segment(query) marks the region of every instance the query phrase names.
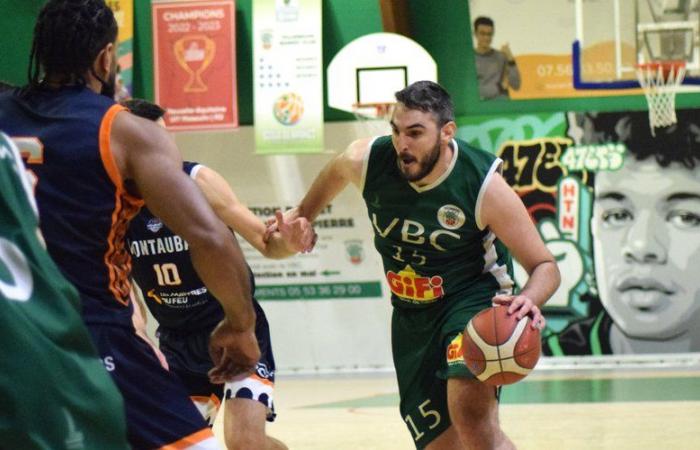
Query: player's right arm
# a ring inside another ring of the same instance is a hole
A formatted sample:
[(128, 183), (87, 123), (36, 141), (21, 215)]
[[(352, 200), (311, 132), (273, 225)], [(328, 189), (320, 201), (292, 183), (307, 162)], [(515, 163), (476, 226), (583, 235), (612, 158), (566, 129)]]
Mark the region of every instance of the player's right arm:
[(314, 230), (306, 219), (300, 217), (291, 223), (284, 222), (283, 217), (278, 227), (279, 231), (272, 234), (269, 238), (265, 240), (266, 226), (260, 219), (239, 200), (229, 185), (219, 173), (205, 166), (201, 166), (193, 178), (215, 213), (225, 224), (239, 234), (262, 254), (269, 258), (285, 258), (302, 251), (310, 251), (313, 246)]
[[(193, 181), (182, 170), (181, 156), (172, 138), (163, 128), (152, 122), (131, 114), (116, 114), (111, 130), (110, 143), (114, 162), (126, 189), (143, 198), (154, 215), (160, 218), (175, 233), (181, 236), (188, 242), (192, 261), (198, 274), (207, 287), (220, 302), (225, 312), (228, 327), (233, 334), (234, 339), (219, 334), (219, 339), (212, 338), (214, 346), (220, 343), (219, 353), (213, 357), (230, 358), (224, 376), (230, 376), (251, 370), (261, 355), (254, 335), (255, 315), (252, 305), (248, 273), (241, 249), (227, 227), (218, 219)], [(214, 359), (215, 366), (221, 362)]]
[(533, 327), (544, 327), (545, 321), (540, 309), (559, 287), (561, 278), (556, 260), (545, 245), (520, 198), (507, 183), (500, 174), (494, 173), (487, 185), (478, 219), (484, 227), (488, 227), (507, 248), (530, 276), (518, 295), (498, 295), (493, 298), (494, 303), (508, 305), (510, 314), (515, 313), (518, 319), (530, 314)]
[(348, 184), (352, 183), (361, 188), (363, 173), (366, 160), (368, 156), (371, 138), (364, 138), (352, 142), (343, 153), (339, 154), (326, 164), (314, 181), (300, 204), (285, 217), (292, 219), (298, 217), (304, 217), (312, 222), (318, 215)]

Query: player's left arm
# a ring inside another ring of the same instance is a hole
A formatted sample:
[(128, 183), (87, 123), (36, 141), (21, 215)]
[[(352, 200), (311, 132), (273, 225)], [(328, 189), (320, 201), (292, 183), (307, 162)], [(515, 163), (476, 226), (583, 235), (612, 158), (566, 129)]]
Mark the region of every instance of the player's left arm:
[(505, 88), (511, 88), (514, 90), (519, 90), (521, 83), (520, 76), (516, 61), (508, 44), (506, 43), (501, 48), (501, 52), (503, 53), (505, 60), (505, 66), (503, 83)]
[(309, 251), (313, 248), (314, 234), (313, 228), (307, 219), (299, 218), (286, 222), (282, 214), (278, 214), (278, 230), (266, 237), (267, 228), (263, 222), (239, 200), (228, 183), (219, 173), (203, 165), (197, 172), (194, 179), (215, 213), (224, 223), (239, 234), (262, 254), (267, 257), (276, 259), (288, 257), (298, 252)]
[(560, 273), (554, 257), (547, 249), (535, 227), (520, 198), (498, 173), (494, 173), (486, 188), (480, 213), (482, 225), (489, 228), (508, 248), (514, 257), (528, 273), (529, 279), (518, 295), (510, 296), (498, 295), (493, 299), (494, 303), (509, 305), (509, 313), (516, 313), (519, 319), (527, 315), (532, 316), (533, 326), (541, 327), (545, 324), (539, 308), (554, 294), (560, 283)]

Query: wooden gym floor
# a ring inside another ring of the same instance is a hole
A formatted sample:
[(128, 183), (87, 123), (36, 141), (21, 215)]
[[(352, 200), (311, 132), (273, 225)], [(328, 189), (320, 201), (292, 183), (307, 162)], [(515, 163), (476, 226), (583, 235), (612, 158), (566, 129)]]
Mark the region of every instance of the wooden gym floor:
[[(631, 449), (700, 449), (700, 367), (691, 368), (627, 370), (542, 370), (533, 372), (528, 378), (503, 390), (500, 412), (502, 427), (520, 449)], [(398, 412), (398, 394), (393, 374), (361, 375), (285, 376), (281, 374), (276, 383), (275, 400), (278, 417), (275, 423), (268, 425), (268, 433), (286, 443), (291, 450), (399, 450), (414, 448), (410, 435)], [(221, 422), (217, 421), (214, 432), (221, 433)]]

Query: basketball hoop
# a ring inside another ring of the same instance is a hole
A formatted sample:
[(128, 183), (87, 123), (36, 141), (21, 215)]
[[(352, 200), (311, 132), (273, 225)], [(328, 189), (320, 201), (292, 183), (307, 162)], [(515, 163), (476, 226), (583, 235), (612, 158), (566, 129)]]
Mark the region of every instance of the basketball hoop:
[(353, 113), (357, 121), (363, 126), (365, 134), (372, 135), (383, 135), (389, 132), (389, 123), (396, 103), (355, 103), (353, 106)]
[(668, 61), (655, 61), (636, 65), (636, 72), (640, 85), (644, 91), (649, 108), (649, 117), (652, 137), (655, 135), (655, 128), (671, 126), (677, 122), (675, 107), (675, 98), (679, 87), (682, 83), (686, 72), (685, 61), (679, 60), (672, 60)]

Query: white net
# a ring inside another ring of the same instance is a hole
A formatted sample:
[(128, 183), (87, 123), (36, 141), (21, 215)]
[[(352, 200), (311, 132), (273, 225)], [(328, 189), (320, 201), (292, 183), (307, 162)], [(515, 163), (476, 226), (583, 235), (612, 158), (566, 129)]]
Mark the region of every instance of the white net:
[(391, 118), (395, 104), (391, 103), (375, 104), (357, 104), (353, 105), (353, 113), (359, 127), (358, 134), (362, 137), (366, 137), (390, 134), (391, 130), (389, 122)]
[(645, 94), (649, 109), (649, 117), (652, 136), (655, 134), (655, 128), (671, 126), (677, 122), (675, 107), (675, 98), (679, 87), (682, 83), (685, 75), (685, 65), (683, 61), (675, 61), (671, 62), (655, 62), (637, 65), (636, 69), (638, 80)]

